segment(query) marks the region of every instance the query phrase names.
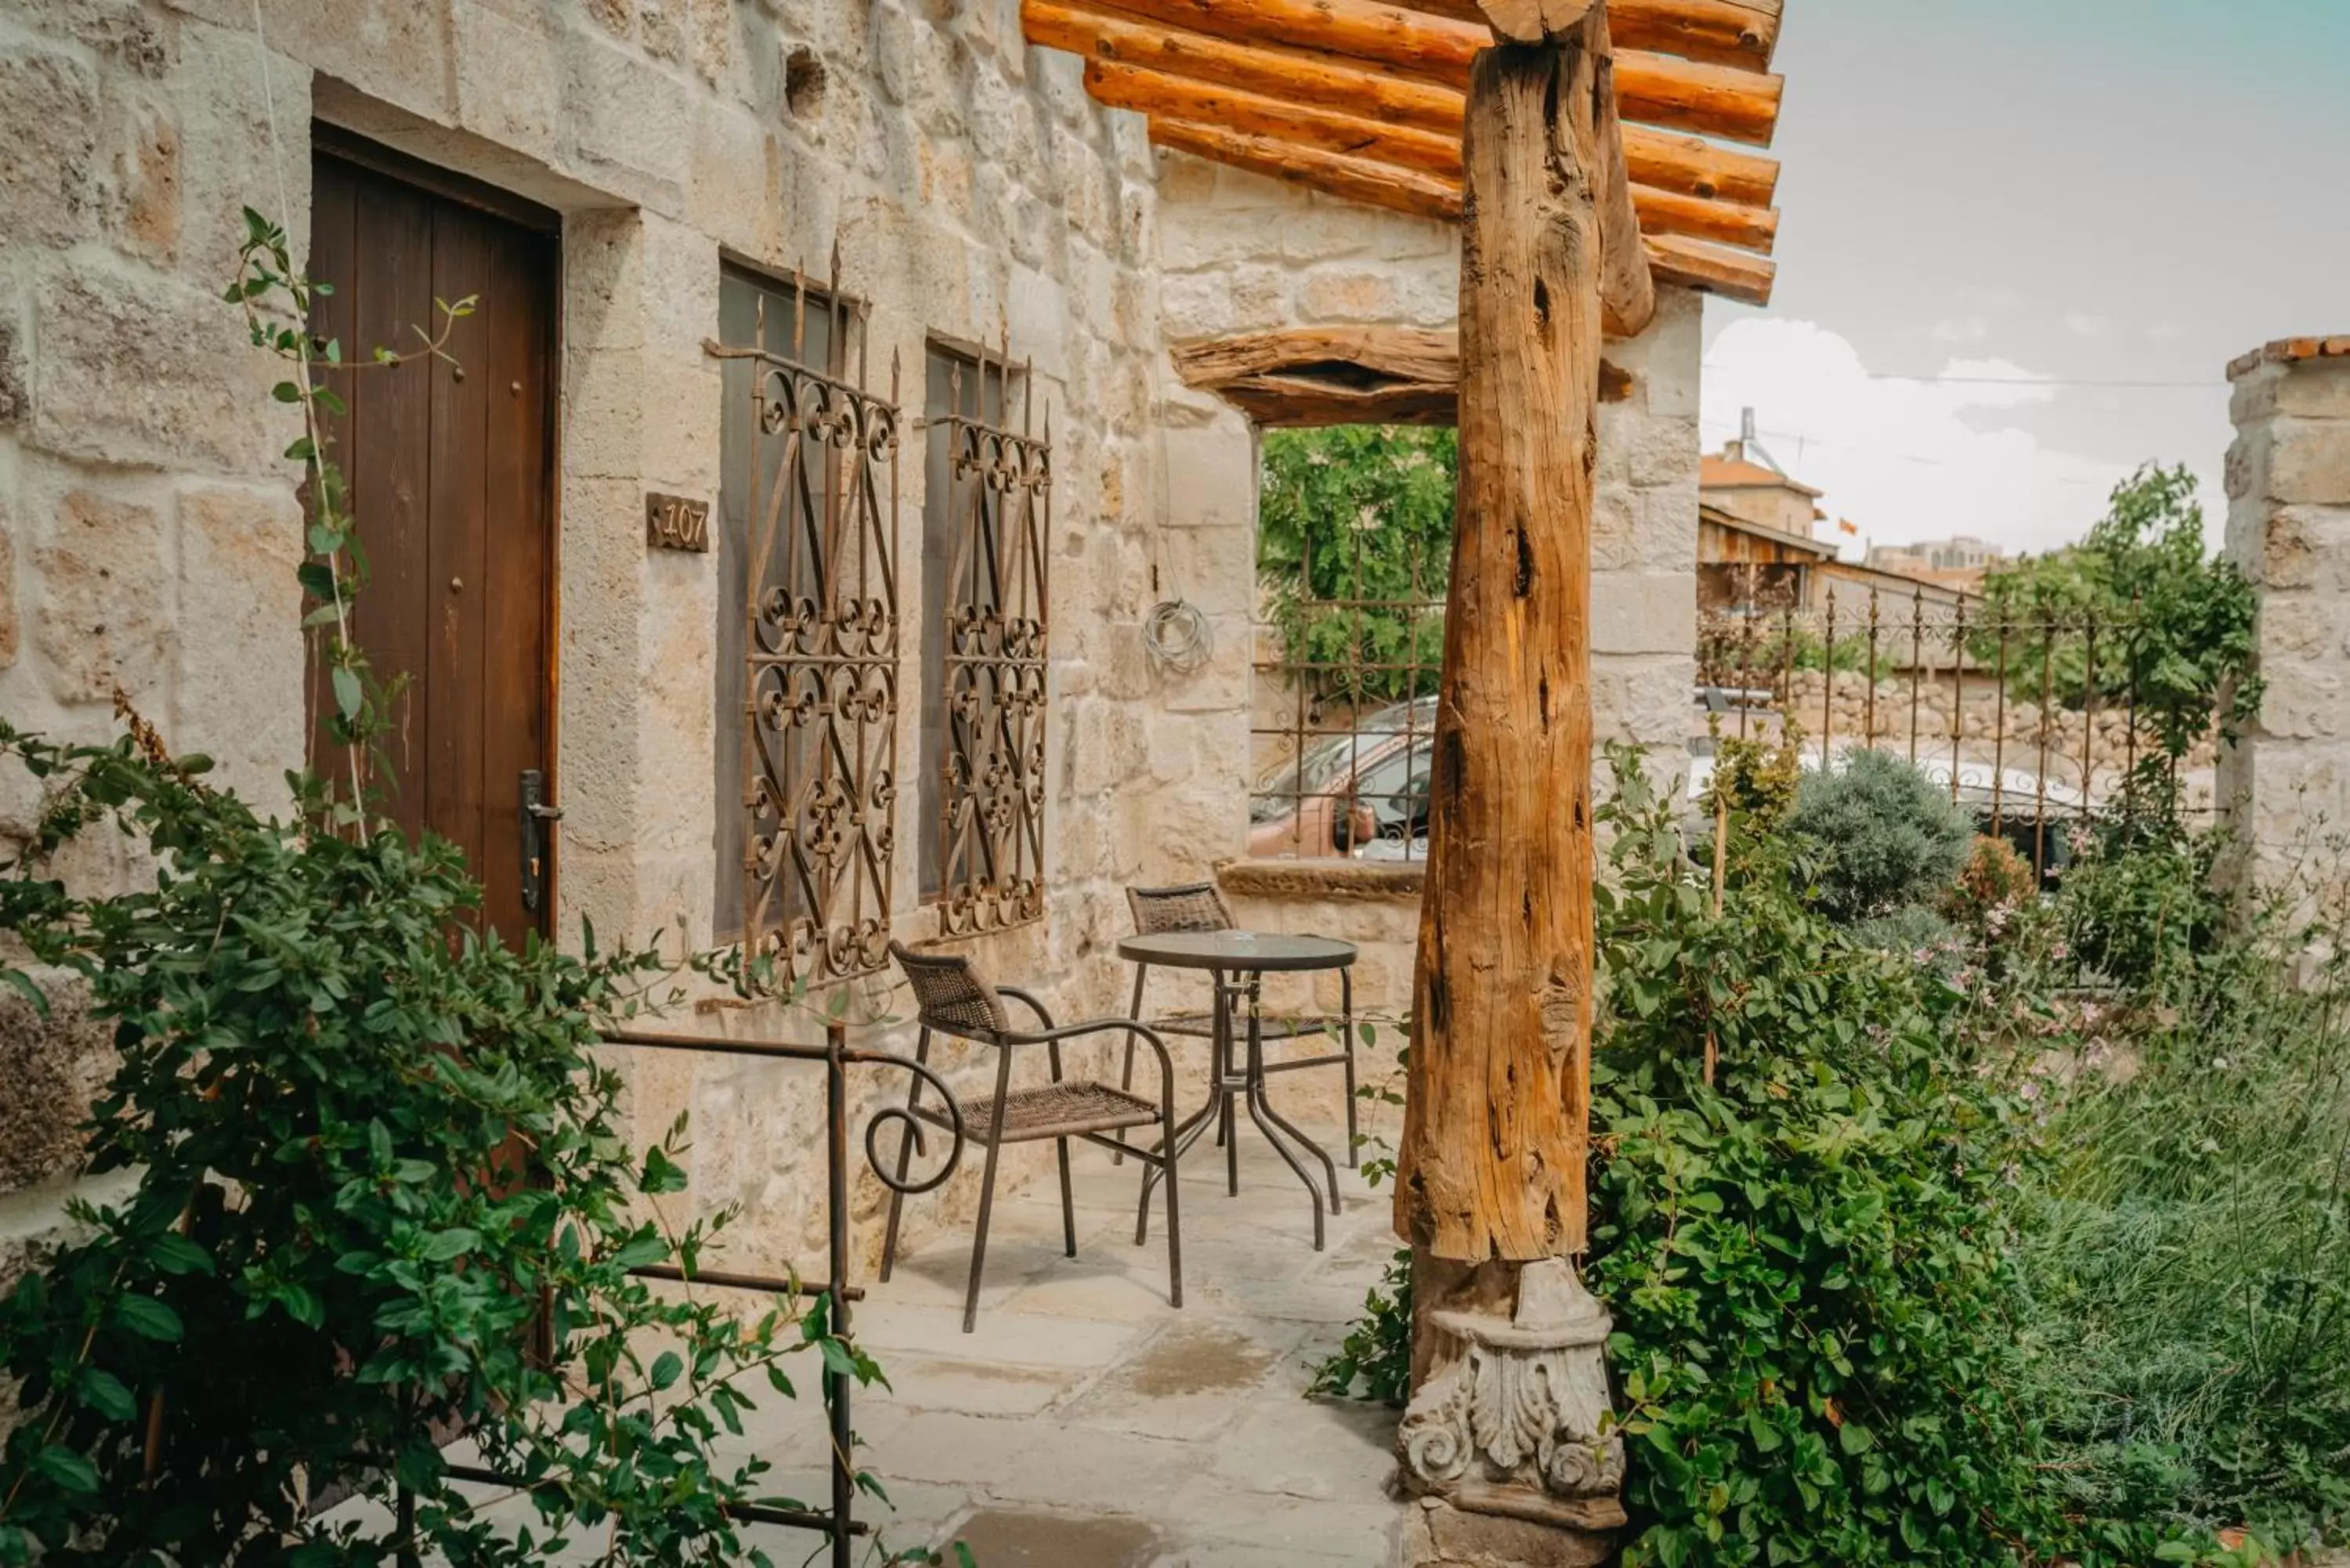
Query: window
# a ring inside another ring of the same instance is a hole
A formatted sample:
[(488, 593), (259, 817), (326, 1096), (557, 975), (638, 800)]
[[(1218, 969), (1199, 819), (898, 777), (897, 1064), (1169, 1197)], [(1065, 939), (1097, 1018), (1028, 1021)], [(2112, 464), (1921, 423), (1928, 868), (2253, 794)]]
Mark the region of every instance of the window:
[(731, 266), (722, 274), (720, 337), (723, 384), (718, 576), (716, 930), (776, 957), (785, 978), (820, 981), (874, 970), (886, 963), (896, 768), (897, 610), (895, 601), (897, 407), (862, 389), (862, 308), (802, 283), (780, 281)]
[[(1050, 452), (1048, 440), (1031, 434), (1025, 392), (1001, 360), (933, 342), (926, 357), (925, 486), (919, 880), (923, 899), (939, 906), (942, 935), (1002, 929), (1042, 919)], [(1012, 428), (1015, 389), (1021, 390), (1020, 429)]]

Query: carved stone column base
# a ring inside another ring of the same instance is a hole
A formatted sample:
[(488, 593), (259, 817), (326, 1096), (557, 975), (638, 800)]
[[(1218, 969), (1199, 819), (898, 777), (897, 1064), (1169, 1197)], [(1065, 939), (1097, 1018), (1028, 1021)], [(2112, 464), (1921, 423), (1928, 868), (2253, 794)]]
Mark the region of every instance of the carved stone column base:
[(1584, 1289), (1569, 1260), (1552, 1257), (1516, 1270), (1514, 1308), (1503, 1316), (1492, 1278), (1447, 1293), (1465, 1307), (1434, 1306), (1419, 1319), (1421, 1376), (1398, 1433), (1399, 1490), (1423, 1500), (1407, 1527), (1400, 1568), (1576, 1568), (1607, 1561), (1626, 1518), (1619, 1498), (1624, 1471), (1623, 1444), (1612, 1420), (1603, 1348), (1611, 1325), (1604, 1308)]
[[(1394, 1568), (1596, 1568), (1613, 1561), (1617, 1544), (1616, 1530), (1607, 1527), (1582, 1528), (1462, 1510), (1438, 1497), (1426, 1497), (1404, 1520)], [(1610, 1505), (1615, 1523), (1622, 1522), (1622, 1511)]]

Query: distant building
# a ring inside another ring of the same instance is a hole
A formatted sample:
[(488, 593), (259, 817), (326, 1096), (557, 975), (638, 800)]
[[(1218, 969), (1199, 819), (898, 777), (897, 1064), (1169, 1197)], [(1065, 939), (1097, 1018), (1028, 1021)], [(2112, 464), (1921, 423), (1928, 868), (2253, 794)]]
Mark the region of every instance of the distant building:
[[(1847, 607), (1874, 595), (1912, 599), (1929, 605), (1952, 607), (1979, 590), (1986, 566), (2005, 558), (1985, 541), (1967, 538), (1870, 551), (1866, 564), (1840, 562), (1835, 530), (1823, 536), (1816, 526), (1828, 519), (1817, 504), (1823, 493), (1787, 475), (1747, 440), (1731, 440), (1720, 454), (1703, 457), (1700, 472), (1699, 596), (1701, 611), (1746, 607), (1818, 611), (1833, 592)], [(1935, 552), (1958, 565), (1940, 566), (1932, 553), (1911, 556), (1908, 552)], [(1850, 524), (1837, 524), (1836, 530), (1856, 532)]]

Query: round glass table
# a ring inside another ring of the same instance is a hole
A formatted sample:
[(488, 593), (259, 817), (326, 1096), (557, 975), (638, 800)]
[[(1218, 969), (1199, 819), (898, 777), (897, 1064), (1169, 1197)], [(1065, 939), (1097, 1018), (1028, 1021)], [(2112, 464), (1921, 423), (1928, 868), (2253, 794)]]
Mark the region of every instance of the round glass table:
[[(1213, 1122), (1227, 1149), (1228, 1184), (1237, 1193), (1237, 1106), (1244, 1106), (1251, 1120), (1305, 1186), (1312, 1200), (1315, 1251), (1326, 1247), (1325, 1201), (1334, 1214), (1340, 1204), (1335, 1163), (1329, 1154), (1271, 1106), (1267, 1095), (1261, 989), (1264, 973), (1348, 970), (1358, 957), (1356, 945), (1336, 939), (1227, 929), (1163, 933), (1120, 940), (1119, 956), (1139, 964), (1210, 971), (1214, 981), (1215, 1004), (1211, 1009), (1213, 1056), (1207, 1103), (1177, 1128), (1175, 1152), (1180, 1156)], [(1342, 1020), (1341, 1049), (1352, 1050), (1352, 1020)], [(1159, 1170), (1154, 1166), (1145, 1171), (1144, 1205)], [(1308, 1156), (1323, 1167), (1320, 1182), (1307, 1163)]]

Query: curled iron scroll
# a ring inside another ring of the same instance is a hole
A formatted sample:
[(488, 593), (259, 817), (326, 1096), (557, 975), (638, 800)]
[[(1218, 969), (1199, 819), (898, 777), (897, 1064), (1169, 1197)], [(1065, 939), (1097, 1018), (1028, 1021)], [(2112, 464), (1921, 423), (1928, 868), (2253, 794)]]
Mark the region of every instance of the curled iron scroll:
[(902, 1124), (915, 1151), (927, 1156), (924, 1133), (926, 1125), (908, 1106), (889, 1106), (877, 1112), (868, 1122), (864, 1139), (868, 1164), (884, 1185), (901, 1195), (913, 1196), (931, 1192), (943, 1185), (958, 1167), (968, 1140), (959, 1104), (942, 1078), (928, 1065), (892, 1053), (857, 1052), (847, 1054), (847, 1062), (903, 1068), (936, 1092), (948, 1122), (949, 1141), (942, 1162), (934, 1174), (910, 1183), (893, 1172), (883, 1159), (879, 1139), (885, 1124)]

